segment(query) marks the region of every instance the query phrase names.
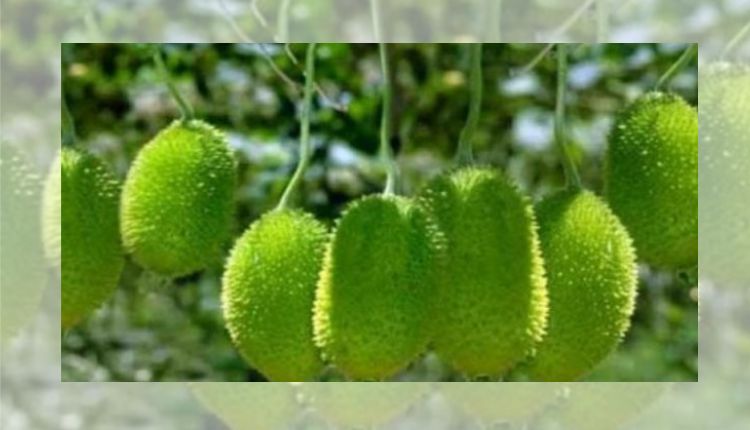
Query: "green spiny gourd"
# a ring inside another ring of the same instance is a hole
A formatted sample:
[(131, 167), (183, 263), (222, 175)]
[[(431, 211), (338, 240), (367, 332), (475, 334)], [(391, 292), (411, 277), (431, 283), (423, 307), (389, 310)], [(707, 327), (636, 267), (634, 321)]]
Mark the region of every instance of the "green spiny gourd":
[(489, 428), (498, 423), (509, 423), (518, 424), (531, 422), (537, 416), (553, 405), (559, 394), (559, 388), (556, 384), (538, 383), (521, 383), (505, 384), (483, 383), (461, 383), (451, 382), (439, 384), (440, 393), (453, 405), (480, 422)]
[(578, 383), (570, 386), (568, 396), (554, 412), (551, 419), (566, 429), (583, 430), (624, 429), (658, 401), (668, 389), (669, 384), (661, 383)]
[[(70, 328), (102, 304), (113, 292), (118, 282), (124, 263), (124, 259), (119, 232), (118, 217), (120, 186), (117, 180), (101, 161), (92, 155), (75, 149), (63, 148), (60, 153), (61, 229), (61, 241), (64, 245), (61, 250), (62, 294), (62, 328)], [(50, 188), (54, 189), (56, 185), (51, 183)]]
[[(10, 143), (3, 141), (0, 145), (0, 341), (8, 340), (18, 334), (35, 316), (43, 293), (48, 281), (39, 225), (41, 214), (41, 185), (40, 176), (28, 161), (22, 149), (13, 147)], [(57, 226), (59, 231), (60, 218), (58, 210)]]
[(612, 208), (632, 235), (639, 259), (657, 267), (674, 268), (691, 267), (697, 265), (698, 247), (698, 120), (696, 110), (677, 95), (658, 92), (652, 92), (639, 98), (617, 117), (610, 138), (605, 167), (605, 195)]
[(750, 279), (750, 233), (750, 210), (744, 198), (750, 193), (750, 110), (750, 64), (716, 63), (701, 68), (699, 89), (700, 153), (699, 215), (701, 220), (700, 235), (701, 274), (723, 286), (732, 285), (748, 285)]
[(635, 302), (637, 284), (635, 255), (629, 235), (618, 219), (603, 201), (589, 191), (567, 190), (553, 195), (540, 202), (537, 208), (541, 246), (548, 278), (549, 316), (547, 332), (527, 370), (533, 381), (574, 381), (584, 376), (616, 347), (628, 329)]
[(123, 192), (121, 229), (126, 249), (138, 264), (159, 274), (176, 277), (187, 275), (203, 269), (220, 259), (224, 245), (230, 234), (233, 214), (233, 195), (236, 179), (236, 162), (223, 133), (201, 120), (176, 120), (141, 149), (128, 175)]
[(537, 229), (531, 203), (500, 173), (484, 168), (463, 168), (452, 173), (439, 176), (422, 191), (419, 200), (436, 222), (446, 238), (448, 263), (444, 267), (436, 297), (433, 342), (438, 355), (457, 369), (471, 376), (500, 376), (531, 353), (544, 334), (547, 311), (546, 282), (537, 234)]
[(437, 262), (441, 257), (443, 248), (442, 237), (421, 208), (411, 201), (402, 197), (377, 195), (366, 197), (351, 204), (339, 220), (332, 239), (327, 248), (317, 290), (314, 313), (315, 339), (327, 358), (351, 379), (377, 380), (389, 377), (405, 367), (423, 351), (428, 343), (431, 312), (431, 300), (435, 292)]
[(311, 406), (314, 411), (337, 428), (347, 429), (372, 428), (388, 423), (401, 416), (429, 392), (429, 385), (425, 383), (380, 383), (362, 382), (338, 383), (319, 382), (321, 383), (304, 383), (298, 387), (304, 401)]
[(269, 383), (265, 384), (245, 383), (219, 383), (204, 382), (190, 384), (191, 389), (195, 396), (206, 408), (220, 419), (232, 430), (262, 429), (267, 430), (286, 430), (299, 412), (299, 406), (296, 401), (294, 388), (290, 384), (284, 383)]
[(254, 223), (238, 241), (229, 258), (224, 276), (222, 298), (225, 320), (233, 341), (247, 361), (271, 380), (296, 382), (309, 380), (317, 376), (322, 367), (319, 352), (313, 341), (312, 312), (316, 286), (327, 238), (326, 227), (309, 214), (296, 210), (282, 209), (268, 213)]

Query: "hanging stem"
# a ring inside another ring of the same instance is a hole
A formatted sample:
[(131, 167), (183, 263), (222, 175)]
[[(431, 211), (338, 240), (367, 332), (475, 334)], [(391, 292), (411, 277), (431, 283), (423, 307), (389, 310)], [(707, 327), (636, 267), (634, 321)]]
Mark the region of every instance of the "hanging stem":
[(312, 100), (315, 65), (315, 43), (309, 43), (306, 54), (306, 76), (304, 90), (304, 98), (301, 116), (301, 129), (299, 147), (299, 159), (297, 167), (291, 179), (286, 188), (276, 209), (282, 210), (287, 208), (292, 194), (297, 189), (308, 166), (312, 155), (312, 149), (310, 143), (310, 119), (312, 107)]
[(554, 123), (554, 131), (555, 139), (563, 158), (563, 164), (568, 188), (580, 189), (582, 187), (580, 177), (573, 161), (567, 145), (567, 138), (565, 130), (565, 100), (567, 88), (567, 74), (568, 70), (567, 59), (567, 45), (562, 43), (557, 46), (558, 63), (556, 105)]
[(278, 37), (280, 42), (289, 42), (289, 13), (291, 2), (291, 0), (281, 0), (279, 8), (279, 13), (277, 21), (277, 31)]
[(172, 79), (164, 62), (160, 48), (155, 45), (153, 56), (154, 61), (158, 70), (166, 84), (173, 99), (177, 104), (181, 113), (181, 119), (184, 121), (190, 120), (194, 118), (194, 112), (192, 107), (177, 89)]
[(724, 60), (736, 47), (750, 31), (750, 21), (741, 28), (737, 34), (732, 37), (722, 52), (720, 59)]
[(656, 91), (662, 89), (670, 83), (671, 81), (694, 56), (698, 50), (698, 44), (690, 44), (683, 53), (673, 65), (660, 77), (655, 86)]
[(66, 100), (63, 95), (61, 99), (62, 127), (62, 146), (72, 146), (77, 142), (77, 138), (74, 121), (67, 104)]
[(386, 185), (384, 191), (384, 195), (391, 195), (395, 193), (396, 171), (396, 166), (390, 144), (391, 130), (392, 100), (392, 88), (387, 45), (383, 40), (380, 15), (379, 0), (371, 0), (371, 7), (375, 38), (379, 43), (379, 49), (382, 79), (382, 90), (383, 106), (380, 131), (380, 155), (382, 162), (385, 166), (387, 173)]
[(480, 118), (483, 92), (482, 57), (482, 43), (476, 43), (469, 46), (471, 62), (470, 85), (470, 97), (469, 112), (466, 123), (460, 135), (458, 147), (456, 155), (456, 163), (460, 166), (464, 166), (473, 163), (473, 154), (472, 147)]
[(607, 40), (609, 35), (610, 19), (610, 9), (609, 4), (610, 0), (598, 0), (596, 5), (597, 25), (597, 43), (605, 43)]
[(490, 3), (487, 8), (487, 15), (485, 33), (486, 41), (498, 43), (502, 40), (501, 31), (502, 5), (502, 0), (485, 0)]

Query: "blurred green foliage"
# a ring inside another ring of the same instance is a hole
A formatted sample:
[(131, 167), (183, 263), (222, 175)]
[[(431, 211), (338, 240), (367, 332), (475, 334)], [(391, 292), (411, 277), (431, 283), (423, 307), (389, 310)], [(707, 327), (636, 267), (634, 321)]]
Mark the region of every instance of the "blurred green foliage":
[[(218, 381), (263, 380), (236, 353), (223, 326), (219, 299), (221, 266), (184, 279), (166, 281), (128, 262), (116, 295), (85, 323), (63, 335), (62, 378), (67, 381), (100, 380), (133, 381), (213, 380)], [(198, 116), (224, 130), (240, 161), (235, 238), (258, 216), (275, 206), (292, 172), (297, 155), (299, 88), (290, 86), (273, 71), (265, 54), (298, 84), (303, 81), (301, 69), (280, 45), (222, 44), (163, 45), (167, 65), (178, 86), (194, 106)], [(380, 106), (377, 46), (369, 44), (321, 44), (318, 49), (317, 78), (320, 89), (311, 121), (314, 158), (302, 184), (298, 204), (330, 225), (346, 203), (362, 195), (380, 191), (384, 175), (377, 159)], [(75, 120), (81, 146), (101, 155), (123, 179), (138, 150), (179, 114), (151, 60), (149, 46), (136, 44), (64, 44), (62, 66), (63, 92)], [(475, 148), (477, 162), (502, 169), (535, 199), (564, 184), (561, 161), (552, 141), (556, 63), (550, 55), (528, 72), (519, 72), (544, 46), (532, 44), (488, 44), (484, 51), (485, 96)], [(400, 192), (410, 196), (432, 176), (451, 166), (456, 143), (468, 110), (468, 51), (464, 45), (400, 44), (391, 47), (395, 88), (393, 144), (401, 171)], [(613, 115), (634, 98), (653, 88), (659, 76), (679, 57), (685, 45), (614, 44), (606, 45), (573, 45), (569, 80), (568, 125), (584, 185), (600, 192), (602, 157)], [(696, 282), (674, 273), (654, 272), (643, 266), (637, 311), (625, 343), (588, 379), (618, 381), (697, 380), (698, 331)], [(404, 380), (456, 380), (430, 354), (398, 377)], [(694, 62), (672, 81), (671, 89), (697, 105), (697, 68)], [(295, 59), (304, 58), (304, 45), (289, 45)]]

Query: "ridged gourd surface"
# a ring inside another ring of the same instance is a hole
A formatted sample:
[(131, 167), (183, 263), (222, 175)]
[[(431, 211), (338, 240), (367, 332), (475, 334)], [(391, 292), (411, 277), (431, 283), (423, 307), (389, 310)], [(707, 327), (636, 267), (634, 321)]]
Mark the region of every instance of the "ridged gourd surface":
[(665, 268), (685, 268), (697, 265), (698, 249), (698, 119), (696, 110), (678, 96), (666, 93), (652, 92), (641, 97), (619, 114), (613, 128), (606, 157), (605, 170), (605, 195), (613, 210), (620, 218), (632, 236), (640, 260), (655, 266)]
[(328, 236), (325, 226), (309, 214), (295, 210), (281, 210), (268, 213), (254, 223), (238, 241), (228, 260), (223, 282), (222, 300), (225, 320), (233, 341), (248, 362), (271, 380), (298, 382), (314, 379), (322, 369), (319, 351), (313, 342), (312, 311), (318, 277)]
[(63, 328), (70, 328), (100, 306), (110, 297), (117, 285), (124, 263), (123, 251), (120, 239), (118, 217), (120, 185), (116, 179), (100, 160), (91, 155), (73, 149), (63, 148), (60, 156), (61, 170), (61, 212), (62, 246), (61, 254), (62, 272), (61, 323)]
[(419, 200), (444, 233), (447, 244), (447, 258), (439, 285), (436, 303), (436, 315), (433, 328), (435, 348), (441, 358), (457, 369), (471, 376), (500, 376), (531, 353), (544, 334), (547, 311), (546, 282), (532, 205), (501, 173), (482, 168), (465, 168), (436, 178), (421, 192)]
[(617, 346), (629, 327), (637, 291), (637, 270), (632, 242), (626, 230), (604, 202), (589, 191), (563, 191), (543, 200), (537, 207), (541, 244), (548, 278), (549, 318), (547, 333), (526, 370), (533, 381), (575, 381), (585, 376)]
[(230, 235), (233, 218), (233, 196), (236, 180), (236, 162), (223, 133), (206, 123), (198, 120), (184, 122), (178, 119), (142, 148), (132, 166), (123, 191), (122, 222), (122, 233), (125, 246), (138, 264), (159, 274), (175, 277), (188, 275), (219, 262), (224, 247)]
[(339, 220), (332, 240), (327, 249), (316, 295), (314, 322), (316, 343), (322, 348), (325, 357), (349, 378), (359, 380), (376, 380), (388, 378), (405, 367), (424, 350), (429, 339), (430, 309), (436, 283), (436, 262), (442, 254), (442, 237), (421, 208), (408, 199), (400, 197), (369, 196), (351, 204)]
[(701, 68), (699, 92), (700, 149), (699, 216), (703, 221), (700, 225), (700, 244), (701, 274), (723, 286), (747, 286), (750, 282), (750, 212), (746, 199), (750, 191), (750, 66), (730, 63), (717, 63)]

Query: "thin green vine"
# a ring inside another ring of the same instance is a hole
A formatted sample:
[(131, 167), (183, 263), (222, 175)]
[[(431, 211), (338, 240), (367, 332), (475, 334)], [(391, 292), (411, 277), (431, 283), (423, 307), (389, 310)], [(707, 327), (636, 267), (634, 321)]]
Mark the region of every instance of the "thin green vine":
[(660, 77), (655, 86), (655, 90), (660, 90), (666, 87), (671, 81), (687, 64), (694, 57), (698, 50), (698, 44), (690, 44), (683, 53), (669, 69)]
[(598, 43), (603, 43), (607, 42), (609, 36), (610, 20), (610, 0), (597, 0), (596, 8), (597, 24), (597, 34), (596, 38)]
[(580, 177), (569, 150), (567, 142), (567, 135), (565, 127), (565, 101), (567, 89), (567, 75), (568, 71), (567, 54), (567, 45), (563, 43), (559, 43), (557, 49), (558, 68), (557, 73), (557, 85), (556, 102), (554, 124), (554, 130), (555, 140), (562, 156), (567, 185), (570, 188), (579, 189), (582, 187)]
[(731, 53), (750, 31), (750, 22), (748, 22), (733, 36), (722, 51), (720, 58), (721, 60), (725, 60), (728, 56)]
[(482, 98), (483, 92), (482, 57), (482, 43), (476, 43), (469, 46), (469, 50), (471, 63), (470, 82), (470, 93), (469, 112), (466, 123), (460, 135), (458, 147), (456, 154), (456, 163), (460, 166), (468, 165), (473, 163), (473, 153), (472, 149), (481, 113)]
[(396, 165), (390, 144), (390, 140), (392, 129), (391, 121), (392, 109), (392, 87), (387, 44), (383, 41), (382, 32), (379, 0), (371, 0), (371, 8), (375, 38), (379, 43), (379, 51), (381, 67), (382, 81), (382, 95), (383, 103), (380, 133), (380, 158), (385, 167), (387, 174), (386, 184), (383, 195), (394, 195), (396, 186)]
[(62, 146), (73, 146), (77, 141), (77, 137), (75, 128), (75, 124), (71, 113), (68, 107), (66, 100), (64, 96), (62, 96), (61, 101), (61, 109), (62, 117), (61, 115), (62, 125)]
[(181, 113), (181, 119), (185, 122), (194, 118), (194, 112), (192, 107), (178, 90), (173, 81), (166, 66), (162, 55), (161, 50), (158, 46), (154, 46), (153, 59), (158, 70), (166, 84), (173, 99), (176, 102)]
[(310, 121), (312, 106), (312, 95), (314, 91), (313, 83), (315, 78), (315, 43), (310, 43), (307, 48), (306, 57), (306, 65), (304, 95), (301, 117), (301, 129), (299, 147), (299, 159), (297, 167), (284, 192), (276, 209), (282, 210), (287, 208), (293, 192), (297, 189), (308, 166), (312, 155), (312, 149), (310, 143)]

